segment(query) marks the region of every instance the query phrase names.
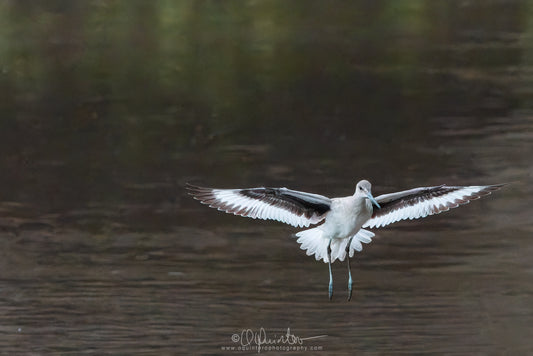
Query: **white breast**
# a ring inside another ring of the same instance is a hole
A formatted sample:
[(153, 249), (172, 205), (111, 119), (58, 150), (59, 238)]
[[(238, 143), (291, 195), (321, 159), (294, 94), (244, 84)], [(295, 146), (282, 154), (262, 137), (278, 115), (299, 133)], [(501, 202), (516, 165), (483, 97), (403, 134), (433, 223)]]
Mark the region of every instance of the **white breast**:
[(371, 216), (372, 212), (371, 202), (366, 199), (359, 197), (349, 196), (351, 197), (338, 198), (332, 199), (331, 209), (326, 217), (326, 221), (321, 227), (324, 233), (324, 237), (331, 238), (345, 238), (353, 236)]

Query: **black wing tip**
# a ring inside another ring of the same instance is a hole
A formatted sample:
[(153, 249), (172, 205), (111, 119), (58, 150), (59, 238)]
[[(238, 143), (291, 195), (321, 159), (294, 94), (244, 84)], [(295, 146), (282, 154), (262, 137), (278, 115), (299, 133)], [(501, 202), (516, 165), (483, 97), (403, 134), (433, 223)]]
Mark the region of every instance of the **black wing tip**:
[(512, 182), (505, 182), (507, 183), (502, 183), (490, 185), (488, 187), (495, 189), (496, 189), (496, 190), (501, 188), (507, 185), (512, 184)]
[(186, 184), (185, 182), (185, 189), (187, 190), (188, 194), (193, 195), (196, 193), (203, 192), (207, 189), (206, 188), (195, 185), (192, 184), (187, 182)]
[(450, 185), (450, 186), (445, 184), (435, 187), (438, 188), (444, 188), (457, 189), (455, 190), (472, 187), (477, 187), (482, 188), (478, 191), (481, 192), (489, 192), (496, 191), (507, 185), (512, 184), (510, 183), (498, 183), (500, 184), (484, 185), (480, 185), (476, 186), (472, 185), (464, 186), (456, 186)]
[[(510, 183), (501, 183), (499, 184), (494, 184), (490, 185), (478, 186), (480, 188), (478, 191), (467, 196), (468, 199), (475, 200), (481, 197), (483, 197), (489, 195), (493, 192), (499, 190), (503, 187), (509, 184)], [(464, 186), (466, 187), (460, 187), (462, 188), (466, 188), (469, 186)]]
[(194, 185), (190, 183), (186, 182), (188, 183), (185, 183), (185, 190), (186, 188), (188, 194), (196, 200), (198, 200), (202, 202), (206, 201), (208, 199), (213, 198), (213, 189)]
[(485, 192), (488, 194), (489, 194), (494, 191), (500, 190), (503, 187), (510, 184), (511, 183), (501, 183), (499, 184), (488, 185), (486, 186), (481, 190), (481, 192)]
[(189, 190), (194, 189), (203, 189), (205, 188), (188, 182), (185, 183), (185, 188)]

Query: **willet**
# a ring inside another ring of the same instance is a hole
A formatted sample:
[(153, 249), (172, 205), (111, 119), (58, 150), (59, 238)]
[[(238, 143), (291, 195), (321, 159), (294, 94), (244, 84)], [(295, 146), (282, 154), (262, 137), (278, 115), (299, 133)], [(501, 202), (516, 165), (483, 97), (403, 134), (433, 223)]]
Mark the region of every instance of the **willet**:
[(331, 300), (333, 292), (331, 265), (336, 259), (342, 261), (347, 258), (349, 276), (348, 281), (349, 301), (352, 295), (352, 282), (350, 259), (356, 251), (362, 251), (362, 243), (370, 243), (375, 234), (363, 228), (379, 228), (401, 220), (421, 218), (440, 213), (470, 202), (501, 188), (504, 184), (477, 186), (450, 186), (444, 185), (429, 187), (422, 187), (373, 197), (371, 191), (371, 182), (362, 179), (357, 185), (353, 196), (330, 198), (321, 195), (281, 188), (216, 189), (200, 187), (188, 184), (189, 194), (202, 203), (225, 212), (256, 219), (267, 219), (279, 221), (297, 227), (305, 227), (321, 223), (316, 227), (296, 233), (297, 241), (309, 256), (315, 255), (316, 260), (322, 259), (329, 266), (329, 299)]

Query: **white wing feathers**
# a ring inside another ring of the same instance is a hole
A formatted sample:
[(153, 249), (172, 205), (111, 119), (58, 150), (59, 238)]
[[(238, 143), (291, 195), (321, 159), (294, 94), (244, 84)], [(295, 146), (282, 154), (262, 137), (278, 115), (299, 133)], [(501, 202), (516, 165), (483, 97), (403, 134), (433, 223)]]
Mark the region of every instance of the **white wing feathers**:
[(416, 188), (404, 191), (378, 196), (376, 199), (381, 206), (381, 209), (374, 209), (372, 217), (362, 226), (366, 228), (378, 228), (401, 220), (422, 218), (431, 215), (437, 214), (468, 203), (501, 188), (503, 184), (498, 185), (480, 186), (441, 186)]
[(262, 188), (234, 189), (218, 189), (206, 188), (188, 185), (189, 194), (204, 204), (225, 212), (256, 219), (274, 220), (298, 227), (306, 227), (312, 224), (316, 224), (325, 218), (325, 214), (330, 210), (331, 200), (328, 198), (320, 195), (296, 191), (285, 188)]

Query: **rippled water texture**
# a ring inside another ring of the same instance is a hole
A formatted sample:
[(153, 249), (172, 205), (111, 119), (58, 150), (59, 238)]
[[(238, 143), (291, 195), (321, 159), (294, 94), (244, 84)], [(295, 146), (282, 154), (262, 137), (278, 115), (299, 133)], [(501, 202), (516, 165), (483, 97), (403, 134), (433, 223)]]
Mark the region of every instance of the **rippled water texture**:
[[(533, 3), (525, 1), (357, 1), (338, 3), (311, 1), (101, 1), (0, 1), (0, 219), (0, 353), (8, 355), (151, 354), (155, 355), (281, 353), (288, 347), (300, 348), (291, 354), (432, 354), (533, 354), (533, 262), (531, 188), (533, 145)], [(327, 301), (328, 266), (305, 255), (292, 236), (298, 230), (278, 223), (258, 221), (223, 214), (194, 202), (184, 191), (185, 182), (221, 187), (284, 186), (334, 197), (352, 194), (358, 179), (370, 179), (375, 195), (421, 186), (512, 183), (489, 197), (444, 214), (417, 221), (402, 222), (374, 231), (377, 238), (353, 259), (354, 299), (346, 302), (346, 263), (334, 263), (334, 299)], [(230, 349), (250, 346), (246, 353)]]

